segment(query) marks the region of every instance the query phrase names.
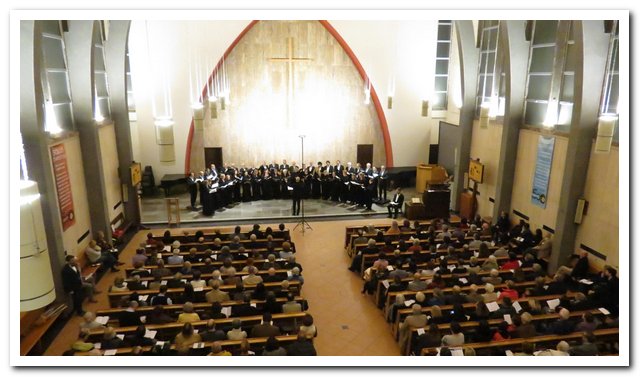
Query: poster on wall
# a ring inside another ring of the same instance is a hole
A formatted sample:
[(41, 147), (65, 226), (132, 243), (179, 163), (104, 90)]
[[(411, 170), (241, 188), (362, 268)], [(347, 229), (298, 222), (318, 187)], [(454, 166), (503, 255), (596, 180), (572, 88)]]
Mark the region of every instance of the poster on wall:
[(547, 137), (540, 134), (538, 142), (536, 165), (533, 179), (532, 198), (531, 196), (532, 203), (542, 208), (546, 208), (548, 187), (549, 183), (555, 141), (555, 137)]
[(68, 169), (65, 149), (63, 144), (58, 144), (51, 147), (51, 151), (53, 170), (56, 184), (56, 188), (58, 200), (58, 204), (60, 211), (63, 230), (64, 232), (70, 227), (75, 224), (75, 218), (70, 179)]

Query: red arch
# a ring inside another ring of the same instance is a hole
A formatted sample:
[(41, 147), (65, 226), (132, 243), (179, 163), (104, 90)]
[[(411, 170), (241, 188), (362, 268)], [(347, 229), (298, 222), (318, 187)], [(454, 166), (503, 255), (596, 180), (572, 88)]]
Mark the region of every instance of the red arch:
[[(393, 157), (391, 141), (389, 133), (387, 121), (376, 91), (372, 83), (370, 94), (379, 120), (384, 142), (386, 158), (386, 166), (389, 168), (393, 167)], [(327, 20), (319, 20), (320, 24), (335, 38), (349, 57), (358, 71), (363, 80), (367, 80), (368, 77), (364, 69), (352, 50), (344, 39), (332, 25)], [(208, 79), (209, 84), (212, 85), (223, 60), (226, 60), (228, 56), (242, 38), (260, 20), (254, 20), (242, 31), (226, 50), (214, 69)], [(192, 118), (189, 131), (186, 150), (185, 163), (185, 174), (190, 173), (190, 158), (194, 127), (194, 119)], [(202, 100), (206, 97), (207, 89), (206, 84), (202, 90), (200, 99)]]

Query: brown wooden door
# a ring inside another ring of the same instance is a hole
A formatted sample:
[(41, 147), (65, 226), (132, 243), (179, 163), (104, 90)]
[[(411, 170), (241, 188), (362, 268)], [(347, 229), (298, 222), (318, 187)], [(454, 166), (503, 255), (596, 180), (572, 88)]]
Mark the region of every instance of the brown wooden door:
[(366, 163), (373, 163), (373, 144), (357, 144), (357, 157), (356, 161), (360, 164), (363, 169), (366, 167)]
[(217, 168), (219, 172), (223, 163), (223, 152), (221, 147), (209, 147), (205, 149), (205, 167), (209, 168), (212, 163), (216, 165), (216, 169)]

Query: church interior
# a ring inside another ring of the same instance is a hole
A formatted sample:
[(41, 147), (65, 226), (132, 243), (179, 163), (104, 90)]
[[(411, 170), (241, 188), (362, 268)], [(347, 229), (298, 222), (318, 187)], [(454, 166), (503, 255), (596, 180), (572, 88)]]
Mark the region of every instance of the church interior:
[[(116, 19), (19, 19), (14, 40), (19, 56), (19, 128), (12, 129), (12, 151), (20, 151), (20, 216), (19, 303), (11, 297), (11, 352), (22, 365), (63, 356), (57, 363), (81, 366), (86, 356), (117, 356), (110, 359), (92, 358), (91, 365), (158, 365), (121, 356), (176, 356), (162, 359), (169, 365), (180, 365), (183, 356), (349, 356), (344, 365), (456, 365), (437, 356), (502, 356), (490, 362), (502, 365), (509, 356), (566, 356), (563, 365), (584, 365), (584, 355), (595, 365), (629, 363), (628, 313), (629, 254), (619, 235), (629, 231), (618, 208), (629, 201), (618, 159), (628, 160), (629, 16), (619, 11), (553, 20), (519, 12), (514, 18), (472, 20), (448, 14), (418, 12), (413, 19), (207, 19), (208, 13), (194, 19), (166, 15)], [(267, 357), (253, 358), (247, 364), (279, 365)], [(518, 357), (511, 365), (552, 363)], [(204, 358), (200, 365), (233, 365)], [(12, 271), (17, 271), (18, 258), (11, 258)]]

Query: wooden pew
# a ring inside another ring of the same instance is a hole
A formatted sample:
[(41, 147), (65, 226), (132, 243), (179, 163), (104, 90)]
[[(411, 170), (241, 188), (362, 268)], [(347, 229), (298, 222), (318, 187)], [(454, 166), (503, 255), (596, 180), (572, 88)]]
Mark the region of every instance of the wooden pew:
[[(283, 269), (275, 270), (276, 276), (282, 277), (282, 280), (287, 280), (288, 274), (292, 270)], [(234, 276), (239, 276), (241, 277), (250, 275), (248, 271), (237, 271)], [(213, 273), (206, 273), (201, 275), (201, 279), (206, 280), (212, 277)], [(256, 274), (260, 276), (264, 276), (268, 275), (268, 270), (258, 270)], [(182, 279), (187, 281), (191, 281), (193, 277), (192, 273), (187, 275), (183, 275)], [(149, 282), (154, 281), (154, 277), (141, 277), (140, 280)], [(167, 281), (173, 279), (173, 276), (161, 277), (161, 281)], [(129, 278), (125, 280), (126, 282), (133, 281), (133, 279)], [(230, 276), (226, 273), (221, 275), (221, 277)]]
[[(108, 316), (109, 318), (108, 324), (112, 326), (118, 323), (118, 319), (119, 315), (126, 311), (127, 307), (121, 307), (119, 308), (104, 309), (96, 311), (96, 316)], [(183, 304), (174, 304), (170, 305), (160, 305), (164, 310), (165, 314), (174, 315), (182, 313), (183, 308)], [(194, 311), (200, 313), (207, 311), (211, 309), (212, 304), (206, 302), (204, 303), (193, 303)], [(136, 312), (142, 316), (148, 315), (154, 310), (154, 306), (145, 306), (137, 308)], [(244, 301), (225, 301), (220, 303), (222, 307), (232, 307), (244, 304)], [(306, 299), (301, 296), (296, 296), (294, 301), (301, 303), (302, 307), (305, 308)], [(260, 306), (266, 302), (263, 300), (251, 300), (250, 302), (259, 306)], [(276, 298), (276, 302), (283, 304), (287, 302), (287, 298)]]
[[(158, 332), (155, 338), (161, 338), (161, 340), (172, 340), (182, 329), (185, 323), (174, 322), (164, 324), (155, 324), (145, 325), (146, 329)], [(214, 319), (217, 328), (221, 328), (226, 326), (230, 326), (235, 319), (240, 319), (242, 322), (242, 328), (246, 330), (256, 324), (260, 324), (262, 320), (262, 315), (254, 315), (256, 316), (236, 317), (231, 317), (223, 319)], [(300, 312), (298, 313), (283, 313), (273, 314), (272, 318), (274, 325), (289, 320), (300, 321), (306, 316), (307, 312)], [(103, 337), (105, 329), (94, 329), (89, 331), (89, 336), (92, 341), (99, 342)], [(136, 332), (137, 326), (128, 326), (126, 327), (118, 327), (114, 329), (117, 334), (126, 335)], [(208, 320), (199, 320), (191, 323), (195, 329), (201, 330), (205, 328)]]
[[(260, 351), (266, 344), (267, 338), (261, 337), (259, 338), (247, 338), (252, 350), (258, 355)], [(220, 342), (224, 350), (232, 351), (240, 348), (242, 341), (240, 340), (225, 340)], [(280, 345), (285, 346), (294, 342), (297, 340), (297, 335), (282, 335), (276, 337), (280, 344)], [(134, 352), (132, 347), (127, 347), (123, 348), (119, 348), (112, 351), (118, 356), (125, 356), (130, 355)], [(204, 342), (204, 349), (195, 350), (192, 352), (198, 352), (198, 354), (205, 355), (209, 353), (214, 342)], [(91, 352), (76, 352), (73, 356), (90, 356)], [(151, 351), (152, 347), (150, 346), (142, 347), (143, 352), (147, 353)], [(176, 349), (175, 345), (171, 345), (172, 350)]]
[[(246, 266), (246, 260), (235, 260), (231, 263), (236, 269), (236, 273), (239, 274), (244, 266)], [(170, 269), (174, 274), (182, 269), (183, 264), (165, 264), (164, 267)], [(223, 265), (223, 261), (214, 261), (210, 264), (216, 269), (218, 269)], [(259, 266), (268, 261), (265, 259), (255, 259), (253, 264)], [(193, 269), (197, 269), (205, 265), (203, 262), (197, 262), (191, 264)], [(147, 265), (143, 267), (151, 273), (154, 269), (158, 268), (157, 265)], [(127, 267), (125, 271), (126, 276), (131, 276), (131, 274), (135, 269), (131, 267)], [(276, 259), (277, 262), (282, 263), (286, 262), (282, 259)]]
[[(405, 343), (405, 355), (409, 355), (414, 339), (416, 339), (418, 335), (418, 329), (425, 331), (429, 330), (427, 325), (426, 327), (420, 328), (411, 327), (410, 332), (410, 336), (407, 337), (407, 343)], [(549, 322), (559, 318), (559, 314), (555, 313), (551, 313), (532, 316), (532, 323)], [(460, 323), (466, 340), (469, 331), (478, 327), (479, 323), (478, 321), (468, 321)], [(575, 319), (579, 318), (583, 315), (588, 312), (595, 316), (601, 316), (605, 314), (596, 309), (593, 310), (577, 311), (570, 313), (570, 318)], [(490, 319), (487, 321), (489, 325), (495, 327), (505, 320), (500, 318), (498, 319)], [(450, 329), (450, 323), (443, 324), (439, 324), (438, 327), (443, 334)]]
[[(516, 301), (522, 306), (524, 306), (522, 312), (526, 312), (529, 308), (528, 305), (528, 301), (532, 299), (542, 303), (546, 303), (546, 301), (560, 298), (564, 295), (548, 295), (544, 296), (521, 297)], [(412, 314), (412, 309), (409, 307), (398, 310), (394, 323), (391, 325), (393, 337), (397, 340), (399, 326), (408, 315)], [(462, 307), (466, 310), (475, 310), (476, 304), (474, 303), (465, 303)], [(453, 305), (443, 305), (439, 307), (443, 312), (448, 311), (453, 309)], [(429, 315), (431, 311), (431, 307), (423, 307), (421, 312)], [(567, 295), (569, 297), (575, 297), (574, 293)]]
[[(558, 342), (563, 341), (571, 342), (572, 341), (580, 341), (583, 334), (582, 332), (575, 332), (567, 335), (544, 335), (527, 338), (518, 338), (499, 341), (472, 343), (465, 344), (464, 347), (472, 348), (475, 350), (494, 348), (503, 352), (507, 350), (513, 351), (521, 348), (524, 342), (534, 343), (539, 350), (543, 344), (545, 348), (555, 348)], [(598, 342), (617, 342), (619, 338), (619, 328), (608, 328), (606, 329), (596, 329), (593, 333), (596, 337)], [(433, 356), (437, 355), (439, 351), (438, 347), (422, 348), (420, 356)]]
[[(405, 299), (410, 299), (415, 298), (415, 296), (418, 292), (414, 291), (399, 291), (397, 292), (391, 292), (388, 294), (385, 302), (384, 311), (385, 315), (387, 313), (391, 304), (395, 302), (395, 296), (402, 293), (405, 297)], [(527, 281), (520, 283), (515, 283), (516, 287), (519, 292), (527, 288), (535, 286), (535, 281)], [(427, 297), (433, 296), (433, 289), (427, 289), (419, 292), (423, 292)], [(501, 289), (506, 288), (506, 284), (500, 284), (498, 285), (494, 285), (495, 291), (499, 291)], [(465, 287), (461, 287), (461, 292), (466, 292), (470, 291), (470, 285)], [(478, 293), (484, 292), (485, 285), (481, 285), (483, 286), (478, 286)], [(444, 293), (450, 293), (452, 290), (452, 288), (445, 288), (441, 290)], [(546, 281), (551, 281), (548, 277)]]
[[(134, 291), (125, 291), (121, 292), (109, 292), (108, 296), (110, 307), (115, 307), (114, 303), (120, 302), (123, 297), (131, 295)], [(173, 298), (184, 293), (184, 288), (171, 288), (167, 290), (167, 296)], [(151, 296), (159, 294), (159, 290), (139, 290), (135, 292), (142, 296), (146, 295)], [(272, 283), (264, 283), (266, 289), (269, 290), (276, 289), (274, 290), (280, 289), (282, 283), (276, 282)], [(290, 281), (290, 288), (297, 288), (299, 293), (301, 289), (301, 285), (299, 281)], [(235, 285), (223, 285), (219, 288), (224, 291), (235, 290)], [(211, 287), (205, 286), (202, 291), (203, 296), (209, 291), (211, 290)], [(244, 290), (250, 290), (255, 288), (255, 285), (244, 285)]]

